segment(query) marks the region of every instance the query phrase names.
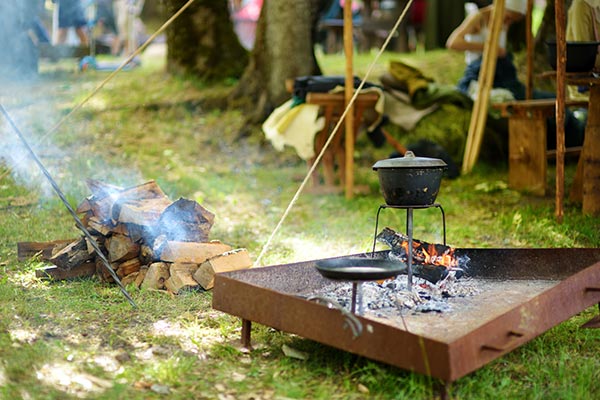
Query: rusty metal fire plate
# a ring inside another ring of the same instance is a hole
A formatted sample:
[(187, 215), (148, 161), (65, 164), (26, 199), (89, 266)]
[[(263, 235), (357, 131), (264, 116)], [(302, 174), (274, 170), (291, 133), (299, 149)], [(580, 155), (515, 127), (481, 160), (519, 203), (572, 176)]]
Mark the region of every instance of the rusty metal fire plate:
[[(314, 266), (318, 260), (222, 273), (216, 276), (213, 297), (213, 308), (252, 321), (401, 368), (441, 379), (450, 382), (460, 378), (524, 344), (553, 327), (591, 306), (600, 303), (600, 249), (585, 249), (457, 249), (457, 253), (470, 259), (467, 271), (468, 278), (481, 283), (481, 291), (476, 295), (458, 299), (451, 312), (433, 313), (404, 313), (401, 318), (391, 318), (365, 312), (361, 316), (342, 312), (323, 303), (309, 300), (305, 295), (331, 286), (333, 282), (321, 276)], [(386, 257), (386, 251), (376, 253), (376, 257)]]

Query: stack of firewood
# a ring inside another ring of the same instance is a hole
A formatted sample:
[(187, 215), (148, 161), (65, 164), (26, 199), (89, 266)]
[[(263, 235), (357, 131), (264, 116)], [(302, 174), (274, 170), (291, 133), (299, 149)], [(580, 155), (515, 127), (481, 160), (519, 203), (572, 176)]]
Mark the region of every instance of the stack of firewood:
[[(214, 221), (214, 215), (196, 202), (182, 198), (172, 202), (153, 180), (134, 187), (123, 188), (93, 180), (87, 180), (88, 186), (92, 194), (79, 205), (76, 211), (82, 222), (110, 263), (111, 267), (123, 285), (135, 285), (142, 288), (163, 290), (178, 293), (184, 290), (212, 289), (215, 273), (248, 268), (252, 265), (247, 249), (235, 249), (219, 241), (209, 240), (209, 233)], [(105, 282), (114, 282), (114, 278), (88, 241), (86, 236), (77, 239), (46, 242), (22, 242), (18, 244), (18, 254), (20, 261), (35, 255), (55, 265), (39, 269), (35, 275), (42, 278), (63, 279), (95, 275)]]

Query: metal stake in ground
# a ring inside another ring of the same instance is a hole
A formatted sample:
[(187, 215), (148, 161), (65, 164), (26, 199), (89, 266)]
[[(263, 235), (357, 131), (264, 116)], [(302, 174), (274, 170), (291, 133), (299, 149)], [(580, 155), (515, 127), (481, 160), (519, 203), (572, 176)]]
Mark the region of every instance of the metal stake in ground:
[(134, 307), (138, 307), (137, 306), (121, 282), (119, 278), (111, 267), (109, 261), (98, 246), (94, 238), (93, 238), (69, 203), (57, 184), (28, 143), (24, 136), (14, 122), (2, 104), (0, 104), (0, 111), (9, 123), (35, 162), (41, 170), (75, 221), (76, 225), (83, 233), (101, 260), (104, 266), (115, 281), (129, 302)]

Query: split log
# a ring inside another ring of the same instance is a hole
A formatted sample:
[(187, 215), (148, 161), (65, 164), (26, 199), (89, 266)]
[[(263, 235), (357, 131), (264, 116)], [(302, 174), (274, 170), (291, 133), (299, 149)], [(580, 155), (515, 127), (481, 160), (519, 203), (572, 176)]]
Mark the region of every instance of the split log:
[(126, 286), (131, 284), (135, 284), (136, 281), (140, 272), (138, 271), (136, 272), (134, 272), (122, 278), (121, 281), (122, 285)]
[(123, 189), (116, 196), (112, 196), (115, 198), (110, 214), (112, 219), (122, 222), (128, 222), (137, 223), (134, 221), (127, 221), (121, 218), (120, 214), (121, 214), (123, 205), (129, 203), (142, 202), (146, 200), (163, 200), (170, 205), (170, 201), (166, 195), (153, 179), (140, 185), (135, 186)]
[(170, 277), (165, 282), (166, 289), (173, 293), (177, 294), (183, 291), (189, 291), (198, 290), (200, 285), (198, 283), (192, 276), (198, 268), (198, 265), (193, 263), (172, 263), (169, 269)]
[(214, 222), (215, 215), (194, 201), (181, 198), (167, 207), (160, 216), (158, 223), (159, 234), (164, 234), (168, 239), (173, 241), (196, 242), (207, 242), (209, 237), (209, 232)]
[(110, 273), (107, 269), (103, 261), (98, 257), (96, 257), (95, 262), (96, 270), (96, 274), (98, 277), (102, 282), (113, 283), (114, 279)]
[(138, 199), (127, 199), (123, 201), (120, 200), (113, 205), (112, 210), (112, 219), (121, 223), (128, 223), (143, 226), (155, 226), (163, 212), (168, 207), (173, 203), (166, 197), (162, 198)]
[(111, 233), (111, 223), (105, 223), (101, 221), (98, 217), (92, 216), (87, 220), (87, 224), (83, 224), (87, 227), (91, 234), (97, 234), (107, 236)]
[(93, 216), (88, 219), (86, 226), (92, 234), (99, 234), (104, 236), (108, 236), (115, 233), (124, 235), (128, 235), (128, 227), (124, 224), (115, 224), (110, 220), (106, 219), (102, 220), (95, 216)]
[(160, 255), (160, 260), (168, 262), (191, 263), (200, 264), (212, 257), (232, 250), (231, 246), (222, 243), (218, 241), (204, 242), (188, 242), (168, 241), (164, 246)]
[(252, 262), (246, 249), (237, 249), (222, 254), (212, 258), (202, 263), (192, 276), (206, 291), (214, 287), (214, 277), (216, 273), (250, 268), (252, 266)]
[(143, 265), (148, 265), (152, 263), (153, 261), (157, 261), (154, 256), (154, 253), (151, 247), (146, 244), (141, 244), (140, 249), (139, 256), (138, 256)]
[(150, 243), (154, 241), (156, 234), (154, 226), (145, 226), (134, 224), (129, 223), (125, 224), (118, 224), (123, 225), (127, 227), (126, 231), (128, 236), (135, 242), (143, 242)]
[(50, 258), (49, 261), (61, 269), (69, 270), (93, 258), (93, 255), (88, 252), (85, 238), (81, 238), (76, 241), (68, 245), (59, 251)]
[(89, 223), (89, 220), (94, 217), (94, 215), (92, 211), (88, 211), (80, 216), (80, 220), (85, 227), (87, 227)]
[(157, 260), (157, 261), (160, 260), (160, 257), (164, 249), (168, 242), (168, 241), (166, 237), (167, 236), (161, 235), (157, 237), (148, 245), (151, 245), (154, 256)]
[[(106, 254), (105, 246), (106, 238), (103, 236), (93, 236), (93, 237), (99, 249), (103, 251), (103, 254)], [(86, 242), (86, 245), (88, 253), (92, 256), (94, 255), (96, 251), (93, 245), (91, 244), (89, 239), (85, 238)]]
[(144, 280), (148, 270), (148, 267), (146, 266), (142, 266), (140, 270), (138, 272), (135, 279), (134, 283), (137, 288), (140, 288)]
[(143, 281), (141, 287), (145, 289), (165, 289), (165, 281), (170, 277), (169, 268), (169, 264), (162, 262), (158, 262), (150, 265), (146, 273)]
[(125, 188), (107, 184), (94, 180), (88, 180), (88, 186), (94, 194), (79, 205), (78, 210), (85, 211), (90, 210), (99, 220), (103, 222), (111, 219), (116, 212), (117, 218), (120, 211), (121, 204), (130, 200), (137, 200), (157, 198), (166, 198), (166, 196), (157, 184), (152, 180), (137, 186)]
[(131, 259), (119, 264), (115, 271), (117, 275), (120, 279), (124, 277), (140, 270), (142, 264), (141, 264), (140, 260), (136, 257), (136, 258)]
[(142, 199), (161, 198), (165, 198), (167, 197), (158, 184), (154, 180), (150, 180), (141, 184), (125, 188), (118, 192), (118, 197), (121, 199)]
[(114, 262), (119, 262), (126, 261), (138, 256), (140, 249), (140, 244), (132, 241), (130, 237), (123, 235), (115, 234), (106, 239), (106, 247), (108, 254), (109, 261)]
[(99, 180), (93, 179), (87, 179), (86, 183), (91, 192), (94, 197), (99, 198), (103, 198), (120, 192), (124, 189), (122, 187), (111, 184), (106, 183)]
[(75, 211), (76, 211), (77, 214), (83, 214), (92, 211), (92, 207), (91, 205), (90, 198), (85, 198), (77, 207)]
[(96, 217), (102, 222), (111, 221), (111, 210), (113, 205), (115, 201), (115, 198), (111, 196), (107, 196), (100, 199), (93, 198), (89, 198), (89, 203), (91, 210), (92, 214)]
[(17, 255), (19, 261), (23, 261), (39, 255), (42, 260), (48, 261), (55, 253), (69, 244), (77, 240), (78, 239), (67, 239), (65, 240), (56, 240), (48, 242), (21, 242), (17, 243)]
[(94, 275), (96, 271), (96, 263), (90, 260), (83, 263), (78, 266), (68, 270), (61, 269), (56, 266), (49, 266), (37, 269), (36, 268), (35, 275), (36, 277), (41, 279), (64, 280), (89, 277)]

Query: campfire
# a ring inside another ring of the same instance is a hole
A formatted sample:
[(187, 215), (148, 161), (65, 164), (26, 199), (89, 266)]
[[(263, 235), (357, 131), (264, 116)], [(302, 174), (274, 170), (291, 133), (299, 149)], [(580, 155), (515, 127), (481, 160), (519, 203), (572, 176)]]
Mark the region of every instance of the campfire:
[[(412, 239), (413, 255), (413, 272), (416, 277), (416, 285), (409, 287), (405, 268), (398, 276), (388, 279), (380, 280), (366, 279), (357, 286), (354, 282), (334, 281), (320, 289), (307, 294), (307, 297), (318, 297), (333, 300), (342, 307), (352, 310), (352, 299), (357, 296), (358, 314), (370, 313), (385, 318), (406, 310), (418, 312), (446, 312), (452, 310), (451, 299), (476, 295), (480, 290), (473, 280), (466, 278), (464, 274), (470, 259), (466, 256), (457, 256), (455, 248), (441, 244), (434, 244)], [(407, 264), (409, 237), (386, 226), (376, 237), (376, 240), (391, 247), (386, 256), (389, 260), (401, 264)], [(368, 255), (364, 263), (368, 265)]]
[[(182, 198), (172, 202), (153, 180), (137, 186), (123, 188), (94, 180), (88, 180), (87, 184), (92, 194), (81, 202), (76, 211), (85, 227), (108, 260), (112, 269), (123, 285), (134, 285), (141, 288), (166, 290), (175, 294), (185, 290), (212, 289), (215, 273), (251, 267), (252, 263), (246, 249), (240, 248), (236, 249), (217, 240), (209, 240), (209, 234), (216, 216), (196, 202)], [(47, 242), (22, 242), (18, 244), (18, 255), (20, 260), (37, 256), (55, 265), (37, 270), (36, 275), (41, 278), (65, 279), (96, 275), (104, 282), (114, 282), (113, 274), (108, 271), (85, 236), (76, 239)]]

